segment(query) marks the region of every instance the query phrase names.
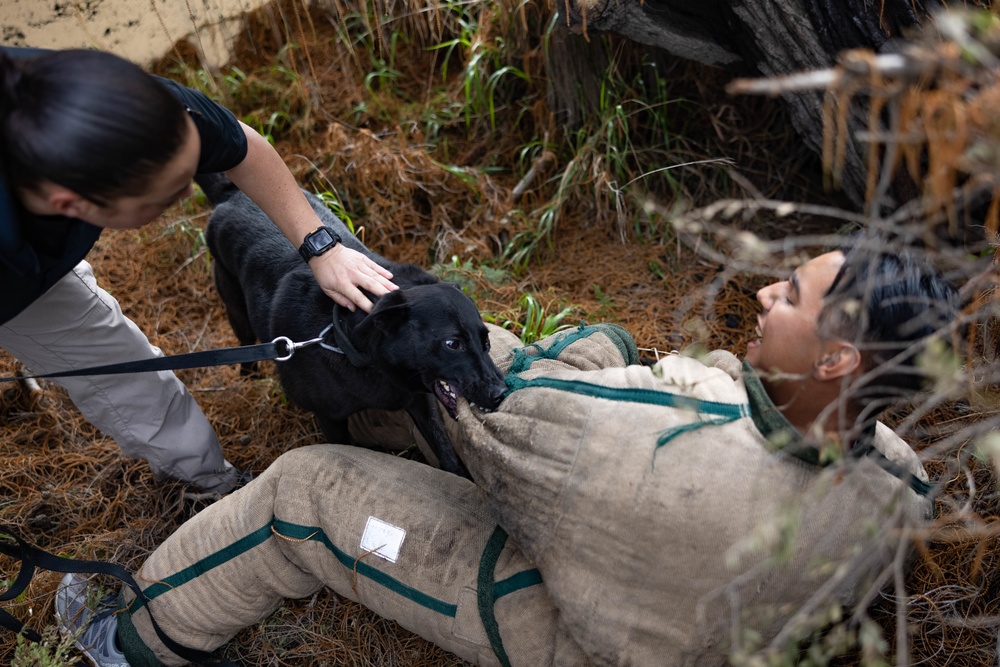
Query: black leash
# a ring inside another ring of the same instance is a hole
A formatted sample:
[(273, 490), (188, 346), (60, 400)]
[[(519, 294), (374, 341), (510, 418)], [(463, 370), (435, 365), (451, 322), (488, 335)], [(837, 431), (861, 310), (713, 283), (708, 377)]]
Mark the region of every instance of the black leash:
[(187, 353), (59, 372), (27, 376), (0, 377), (0, 382), (31, 379), (134, 373), (245, 363), (266, 360), (284, 361), (291, 358), (296, 349), (322, 341), (323, 333), (318, 337), (297, 344), (286, 337), (279, 337), (268, 343)]
[[(117, 564), (99, 561), (78, 560), (57, 556), (33, 546), (21, 539), (11, 527), (0, 525), (0, 553), (20, 562), (21, 566), (14, 582), (0, 597), (0, 602), (15, 599), (25, 591), (37, 568), (63, 573), (97, 573), (110, 576), (121, 581), (130, 588), (149, 614), (151, 624), (159, 639), (167, 649), (189, 662), (220, 667), (237, 667), (233, 663), (210, 653), (181, 645), (165, 634), (153, 617), (146, 597), (129, 572)], [(24, 627), (24, 623), (0, 608), (0, 626), (22, 635), (34, 642), (41, 642), (42, 638), (37, 632)], [(96, 614), (93, 621), (100, 617)]]
[[(352, 365), (360, 368), (370, 365), (373, 361), (370, 355), (361, 352), (353, 345), (343, 324), (339, 304), (335, 304), (332, 321), (317, 337), (297, 343), (282, 335), (268, 343), (172, 355), (79, 369), (34, 375), (0, 377), (0, 382), (6, 382), (36, 379), (149, 372), (246, 363), (268, 360), (285, 361), (291, 358), (297, 349), (318, 343), (325, 349), (345, 356)], [(322, 341), (332, 331), (336, 347)]]

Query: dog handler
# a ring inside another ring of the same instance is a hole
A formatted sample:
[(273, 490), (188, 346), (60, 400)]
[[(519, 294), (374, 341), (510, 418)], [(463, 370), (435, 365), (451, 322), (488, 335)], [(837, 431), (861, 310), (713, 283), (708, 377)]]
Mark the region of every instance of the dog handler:
[[(169, 80), (151, 76), (136, 65), (108, 53), (86, 50), (50, 51), (0, 48), (0, 276), (5, 288), (0, 303), (0, 346), (39, 374), (162, 355), (122, 312), (116, 300), (99, 286), (85, 258), (104, 229), (136, 229), (154, 220), (168, 207), (191, 194), (195, 173), (224, 172), (272, 218), (296, 248), (310, 240), (310, 266), (325, 292), (344, 307), (370, 310), (372, 304), (359, 287), (377, 296), (394, 289), (389, 272), (355, 251), (309, 234), (322, 225), (279, 155), (263, 137), (205, 96)], [(147, 460), (156, 478), (177, 478), (207, 491), (228, 492), (247, 480), (245, 475), (226, 461), (215, 433), (191, 395), (172, 372), (159, 372), (58, 379), (84, 417), (117, 442), (126, 455)]]
[(822, 254), (797, 268), (790, 278), (758, 291), (762, 312), (743, 364), (729, 352), (712, 352), (702, 360), (670, 354), (651, 368), (638, 364), (631, 336), (615, 325), (582, 326), (522, 349), (513, 334), (496, 328), (492, 350), (512, 389), (497, 411), (484, 414), (460, 402), (461, 453), (477, 483), (395, 456), (342, 445), (304, 446), (281, 455), (258, 479), (195, 516), (153, 552), (136, 575), (146, 600), (126, 595), (115, 604), (123, 613), (95, 616), (85, 603), (94, 596), (80, 575), (67, 575), (56, 594), (56, 615), (97, 667), (183, 664), (151, 627), (149, 614), (172, 641), (198, 650), (215, 650), (247, 625), (266, 619), (287, 597), (306, 597), (326, 586), (478, 665), (722, 665), (737, 650), (745, 657), (764, 646), (795, 613), (812, 604), (824, 626), (829, 603), (856, 604), (897, 556), (898, 527), (926, 516), (926, 474), (914, 451), (875, 418), (884, 406), (922, 386), (919, 356), (956, 319), (957, 292), (907, 254), (854, 250)]

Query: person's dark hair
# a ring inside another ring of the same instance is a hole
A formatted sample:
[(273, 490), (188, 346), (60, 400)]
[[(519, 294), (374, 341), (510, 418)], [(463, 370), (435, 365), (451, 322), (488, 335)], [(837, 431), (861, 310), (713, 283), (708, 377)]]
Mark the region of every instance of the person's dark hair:
[(923, 389), (930, 378), (921, 366), (920, 359), (931, 340), (938, 340), (945, 349), (950, 341), (945, 329), (958, 320), (960, 305), (958, 291), (929, 264), (908, 251), (890, 252), (872, 240), (856, 239), (842, 249), (845, 260), (825, 297), (818, 323), (821, 335), (839, 338), (852, 343), (861, 351), (865, 372), (870, 376), (856, 396), (865, 401), (898, 398)]
[(0, 51), (0, 154), (9, 177), (18, 185), (32, 190), (45, 180), (57, 183), (102, 206), (117, 197), (142, 195), (154, 176), (179, 152), (186, 135), (185, 109), (166, 87), (136, 65), (111, 54), (86, 50), (55, 51), (27, 60), (13, 59)]

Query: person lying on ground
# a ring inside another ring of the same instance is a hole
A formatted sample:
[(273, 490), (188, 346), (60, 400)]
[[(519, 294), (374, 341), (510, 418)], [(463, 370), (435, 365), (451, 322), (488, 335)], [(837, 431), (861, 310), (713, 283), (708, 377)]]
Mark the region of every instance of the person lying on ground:
[[(88, 50), (48, 51), (0, 47), (0, 275), (6, 290), (0, 305), (0, 346), (38, 375), (163, 355), (123, 313), (117, 301), (99, 286), (86, 258), (104, 229), (136, 229), (154, 220), (168, 207), (191, 194), (194, 174), (223, 172), (268, 214), (297, 248), (321, 224), (276, 150), (260, 134), (199, 92), (149, 74), (137, 66), (112, 54)], [(171, 371), (132, 374), (72, 377), (57, 380), (86, 419), (116, 441), (126, 455), (147, 460), (156, 477), (186, 480), (206, 491), (227, 493), (249, 477), (226, 461), (216, 434), (192, 396)], [(390, 274), (361, 253), (333, 243), (316, 246), (309, 264), (325, 292), (344, 307), (370, 310), (372, 304), (359, 288), (378, 296), (394, 289)]]
[(95, 595), (79, 574), (65, 577), (55, 596), (56, 616), (95, 665), (180, 665), (192, 658), (183, 647), (213, 652), (243, 628), (267, 617), (287, 598), (308, 597), (325, 586), (477, 665), (718, 665), (763, 649), (783, 629), (795, 639), (828, 618), (826, 601), (850, 606), (875, 587), (896, 558), (898, 527), (927, 517), (927, 476), (914, 451), (875, 418), (883, 407), (919, 390), (926, 379), (922, 355), (958, 317), (958, 294), (934, 271), (905, 252), (873, 251), (861, 243), (814, 258), (757, 294), (762, 308), (744, 362), (721, 350), (699, 359), (669, 354), (652, 368), (638, 363), (635, 345), (628, 333), (614, 325), (581, 326), (523, 348), (509, 332), (493, 329), (493, 351), (511, 390), (496, 412), (484, 413), (461, 404), (458, 447), (476, 483), (391, 455), (334, 443), (302, 447), (282, 454), (257, 480), (195, 515), (152, 553), (138, 571), (142, 597), (128, 591), (105, 604), (117, 613), (95, 613), (85, 603)]

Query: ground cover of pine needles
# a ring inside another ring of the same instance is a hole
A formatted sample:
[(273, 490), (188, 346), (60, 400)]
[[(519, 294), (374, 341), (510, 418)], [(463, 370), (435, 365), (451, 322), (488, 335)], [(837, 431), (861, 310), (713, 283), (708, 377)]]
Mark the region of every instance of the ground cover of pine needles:
[[(722, 199), (751, 196), (828, 206), (831, 211), (847, 205), (824, 188), (822, 163), (805, 149), (774, 100), (725, 95), (728, 74), (664, 57), (623, 40), (592, 35), (586, 40), (557, 30), (555, 7), (545, 3), (481, 2), (350, 2), (335, 0), (305, 12), (297, 1), (272, 5), (250, 16), (231, 65), (213, 73), (200, 67), (190, 47), (181, 43), (152, 70), (207, 91), (272, 140), (303, 186), (321, 195), (371, 248), (394, 260), (419, 263), (466, 288), (486, 318), (530, 340), (579, 321), (622, 323), (648, 358), (694, 345), (742, 352), (753, 327), (756, 289), (790, 269), (783, 261), (736, 263), (714, 239), (744, 231), (788, 246), (788, 262), (845, 225), (837, 216), (766, 210), (728, 217), (725, 234), (683, 234), (669, 222)], [(154, 481), (143, 462), (124, 458), (115, 444), (81, 419), (58, 386), (43, 381), (40, 392), (6, 384), (0, 400), (0, 523), (17, 526), (34, 544), (62, 555), (116, 561), (135, 572), (149, 551), (213, 499), (192, 497), (185, 484)], [(962, 453), (961, 445), (936, 453), (926, 464), (932, 479), (949, 478), (938, 499), (938, 531), (913, 540), (917, 557), (906, 574), (903, 606), (890, 594), (873, 598), (863, 625), (829, 622), (812, 644), (822, 648), (786, 664), (872, 664), (891, 659), (900, 608), (909, 626), (912, 662), (933, 665), (995, 665), (997, 623), (959, 623), (956, 618), (996, 618), (997, 502), (992, 466)], [(236, 345), (211, 279), (211, 262), (201, 236), (209, 211), (197, 196), (139, 232), (106, 232), (89, 258), (99, 281), (157, 346), (170, 354)], [(326, 592), (305, 600), (291, 601), (270, 618), (238, 635), (226, 654), (246, 664), (445, 666), (462, 662), (348, 600)], [(259, 473), (284, 450), (323, 441), (311, 416), (287, 404), (268, 364), (261, 378), (242, 377), (233, 366), (178, 371), (219, 433), (228, 460)], [(919, 449), (994, 414), (987, 408), (949, 402), (911, 428), (908, 439)], [(7, 608), (39, 630), (51, 626), (56, 574), (41, 572), (24, 598)], [(0, 354), (0, 375), (18, 371), (13, 360)], [(0, 641), (0, 660), (11, 661), (15, 648)], [(3, 576), (14, 576), (9, 562), (0, 560)]]

